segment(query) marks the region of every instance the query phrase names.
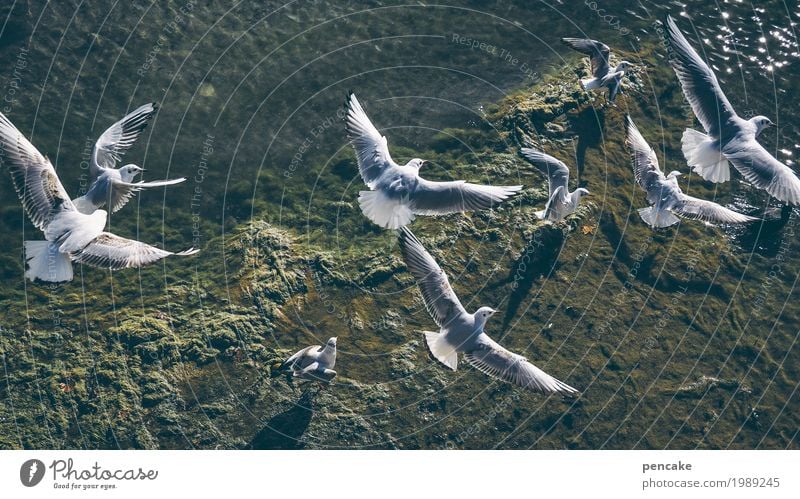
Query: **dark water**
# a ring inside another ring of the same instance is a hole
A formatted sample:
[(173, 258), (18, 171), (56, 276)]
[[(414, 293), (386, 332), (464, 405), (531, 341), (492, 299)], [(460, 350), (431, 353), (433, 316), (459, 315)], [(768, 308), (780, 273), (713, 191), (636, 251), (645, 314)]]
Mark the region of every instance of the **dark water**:
[[(514, 147), (486, 118), (487, 109), (521, 88), (537, 88), (553, 71), (579, 60), (557, 41), (562, 36), (592, 36), (649, 67), (619, 106), (632, 114), (652, 144), (669, 155), (663, 170), (681, 169), (679, 139), (692, 117), (664, 63), (655, 22), (670, 12), (678, 18), (693, 43), (700, 41), (732, 103), (742, 115), (765, 114), (779, 125), (761, 140), (780, 159), (793, 167), (800, 149), (796, 79), (800, 57), (796, 32), (800, 6), (782, 2), (469, 2), (434, 5), (399, 2), (244, 2), (223, 7), (207, 1), (137, 2), (122, 4), (16, 2), (0, 7), (0, 100), (3, 112), (52, 160), (70, 194), (86, 189), (84, 162), (93, 139), (128, 110), (150, 100), (162, 108), (127, 159), (147, 168), (147, 179), (187, 176), (184, 186), (143, 194), (111, 220), (115, 232), (175, 249), (197, 244), (205, 250), (198, 260), (171, 259), (150, 269), (113, 274), (86, 267), (73, 283), (52, 289), (24, 281), (21, 242), (40, 235), (26, 220), (8, 179), (0, 183), (2, 289), (0, 293), (5, 377), (0, 398), (0, 444), (17, 447), (208, 447), (218, 443), (187, 430), (184, 436), (158, 434), (153, 408), (137, 398), (143, 376), (159, 377), (134, 361), (121, 360), (137, 402), (115, 411), (137, 415), (151, 436), (124, 439), (115, 422), (84, 419), (82, 401), (64, 403), (49, 393), (58, 377), (73, 379), (80, 364), (102, 365), (106, 355), (127, 359), (105, 334), (134, 317), (189, 314), (193, 308), (255, 314), (253, 302), (238, 282), (246, 273), (233, 245), (242, 226), (260, 219), (287, 230), (305, 254), (324, 253), (344, 276), (340, 284), (322, 283), (300, 304), (291, 300), (255, 343), (289, 349), (339, 334), (342, 402), (352, 411), (340, 417), (372, 421), (374, 446), (429, 447), (451, 442), (476, 448), (797, 447), (798, 348), (796, 212), (755, 228), (720, 231), (692, 223), (654, 236), (642, 226), (635, 211), (644, 201), (635, 191), (613, 110), (586, 156), (583, 179), (595, 195), (587, 224), (598, 227), (592, 234), (569, 234), (568, 244), (539, 259), (540, 272), (524, 275), (528, 294), (510, 294), (506, 281), (533, 231), (517, 219), (477, 216), (471, 221), (482, 232), (499, 223), (508, 252), (449, 233), (441, 221), (423, 221), (413, 230), (437, 238), (457, 293), (506, 310), (491, 333), (587, 393), (577, 405), (524, 395), (513, 404), (497, 403), (514, 392), (465, 369), (435, 394), (392, 386), (398, 375), (389, 357), (431, 323), (413, 301), (407, 282), (361, 286), (364, 259), (374, 264), (393, 251), (392, 237), (366, 222), (353, 202), (361, 185), (338, 113), (348, 90), (355, 90), (400, 161), (419, 155), (433, 160), (429, 177), (541, 185), (541, 179), (512, 163), (503, 167), (492, 154), (512, 152)], [(236, 400), (225, 421), (188, 418), (208, 433), (237, 434), (241, 440), (273, 448), (285, 442), (256, 431), (278, 425), (293, 443), (314, 420), (307, 411), (239, 401), (251, 380), (221, 359), (218, 375), (186, 361), (163, 375), (192, 407), (227, 398)], [(683, 190), (757, 214), (778, 206), (738, 181), (713, 187), (687, 174)], [(323, 310), (329, 301), (377, 326), (357, 330)], [(414, 311), (399, 333), (380, 326), (394, 300), (406, 300), (394, 312)], [(436, 369), (419, 348), (407, 378), (420, 383)], [(367, 393), (359, 384), (388, 384), (393, 398), (349, 404)], [(38, 335), (52, 331), (81, 348), (39, 345)], [(368, 443), (321, 438), (310, 445), (344, 447)], [(497, 269), (473, 257), (497, 255)], [(635, 293), (622, 292), (632, 268)], [(450, 407), (426, 408), (430, 400), (450, 401)], [(49, 432), (43, 435), (28, 428), (43, 421)], [(429, 423), (420, 430), (419, 415), (430, 412)], [(502, 414), (488, 422), (482, 415), (494, 409)], [(206, 297), (179, 295), (182, 286)], [(170, 324), (181, 337), (181, 320)]]

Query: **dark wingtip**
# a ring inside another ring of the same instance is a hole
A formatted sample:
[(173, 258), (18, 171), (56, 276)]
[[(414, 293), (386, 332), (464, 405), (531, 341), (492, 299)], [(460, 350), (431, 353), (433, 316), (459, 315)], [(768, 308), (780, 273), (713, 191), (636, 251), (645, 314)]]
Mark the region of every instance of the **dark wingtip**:
[(415, 244), (424, 249), (424, 246), (407, 226), (402, 226), (398, 231), (398, 241), (401, 248), (401, 251), (405, 252), (405, 249), (408, 248), (409, 244)]
[(632, 129), (633, 129), (637, 128), (634, 122), (629, 114), (626, 114), (625, 116), (626, 132), (626, 136), (627, 134)]
[(633, 131), (637, 129), (635, 124), (629, 114), (625, 114), (625, 146), (632, 147), (631, 135)]
[(417, 241), (418, 241), (414, 234), (405, 226), (404, 226), (399, 229), (399, 237), (401, 242), (404, 242), (408, 240)]
[(664, 36), (668, 43), (672, 43), (674, 37), (676, 33), (681, 33), (679, 28), (674, 18), (669, 14), (667, 14), (664, 24), (666, 28)]

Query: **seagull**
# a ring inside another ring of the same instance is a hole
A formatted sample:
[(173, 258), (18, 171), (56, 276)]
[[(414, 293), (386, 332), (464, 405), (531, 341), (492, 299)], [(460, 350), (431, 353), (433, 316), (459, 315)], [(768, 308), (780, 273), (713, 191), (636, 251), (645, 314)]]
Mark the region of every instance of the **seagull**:
[(770, 119), (761, 115), (745, 120), (738, 116), (722, 90), (714, 73), (687, 41), (672, 17), (668, 15), (666, 39), (671, 54), (670, 62), (681, 84), (683, 91), (695, 114), (707, 133), (702, 133), (693, 129), (686, 129), (682, 137), (682, 151), (689, 165), (706, 180), (718, 183), (730, 180), (730, 162), (753, 186), (766, 191), (777, 200), (796, 205), (800, 204), (800, 180), (790, 168), (774, 157), (755, 139), (763, 130), (774, 125)]
[(4, 115), (0, 112), (0, 162), (8, 166), (14, 186), (29, 218), (36, 227), (44, 232), (46, 241), (25, 241), (24, 245), (28, 269), (25, 274), (29, 279), (56, 282), (70, 281), (73, 277), (72, 261), (114, 270), (147, 265), (171, 255), (192, 255), (200, 250), (193, 249), (172, 253), (137, 241), (124, 238), (103, 230), (106, 224), (107, 212), (101, 209), (89, 214), (81, 213), (70, 199), (59, 179), (52, 164), (34, 147)]
[(355, 95), (351, 91), (346, 102), (346, 128), (348, 137), (356, 152), (361, 177), (370, 190), (360, 192), (358, 200), (362, 211), (371, 221), (384, 228), (396, 229), (408, 224), (418, 215), (439, 215), (490, 208), (514, 196), (522, 189), (522, 185), (510, 186), (498, 186), (480, 185), (459, 181), (439, 182), (427, 180), (419, 176), (419, 170), (427, 162), (418, 158), (411, 159), (406, 165), (399, 165), (392, 160), (389, 153), (387, 139), (379, 133), (366, 114)]
[(184, 182), (187, 178), (149, 182), (134, 182), (134, 178), (145, 170), (134, 164), (127, 164), (119, 168), (115, 168), (125, 151), (131, 148), (156, 112), (157, 108), (156, 103), (148, 103), (138, 108), (111, 126), (100, 136), (95, 145), (90, 165), (90, 171), (94, 180), (86, 194), (73, 200), (73, 204), (81, 213), (90, 214), (108, 203), (111, 214), (115, 213), (127, 203), (136, 192), (145, 189), (172, 185)]
[(483, 330), (487, 320), (495, 314), (495, 310), (489, 307), (481, 307), (471, 314), (466, 311), (450, 286), (447, 276), (410, 230), (404, 227), (400, 231), (399, 243), (406, 266), (417, 281), (427, 310), (440, 329), (439, 333), (428, 331), (424, 332), (428, 349), (437, 360), (453, 371), (457, 370), (458, 353), (464, 353), (464, 359), (475, 368), (488, 375), (533, 391), (548, 394), (556, 393), (575, 394), (577, 390), (554, 378), (532, 364), (524, 357), (509, 351), (491, 339)]
[(615, 68), (611, 68), (609, 61), (610, 53), (610, 48), (603, 43), (592, 39), (562, 38), (562, 42), (575, 50), (590, 57), (592, 78), (579, 80), (584, 90), (602, 91), (605, 87), (609, 90), (608, 101), (613, 103), (621, 88), (621, 82), (626, 70), (634, 65), (624, 59)]
[(536, 212), (536, 216), (541, 219), (553, 222), (561, 221), (567, 216), (575, 212), (582, 198), (590, 194), (586, 188), (579, 188), (572, 192), (568, 192), (569, 169), (564, 163), (547, 154), (531, 148), (521, 148), (521, 155), (527, 160), (548, 176), (549, 190), (548, 200), (544, 210)]
[(333, 379), (337, 373), (333, 369), (336, 359), (336, 354), (337, 338), (333, 337), (329, 339), (324, 347), (317, 345), (307, 347), (297, 352), (284, 362), (280, 369), (290, 371), (294, 377), (299, 377), (303, 379), (329, 381)]
[(671, 226), (679, 221), (675, 214), (686, 218), (712, 222), (733, 224), (753, 222), (759, 219), (738, 213), (711, 201), (703, 200), (684, 194), (678, 185), (677, 178), (681, 173), (673, 170), (665, 177), (659, 166), (655, 152), (645, 140), (629, 115), (626, 119), (626, 144), (632, 149), (633, 167), (636, 181), (647, 194), (647, 200), (654, 206), (638, 210), (641, 217), (651, 227), (658, 228)]

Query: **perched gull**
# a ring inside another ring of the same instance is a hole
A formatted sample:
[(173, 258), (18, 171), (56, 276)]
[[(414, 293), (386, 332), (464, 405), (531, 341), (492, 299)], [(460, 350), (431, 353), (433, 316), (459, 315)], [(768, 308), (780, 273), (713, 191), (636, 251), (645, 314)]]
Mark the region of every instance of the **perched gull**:
[(89, 215), (80, 212), (69, 198), (52, 165), (18, 130), (4, 115), (0, 112), (0, 162), (7, 165), (11, 173), (14, 186), (32, 223), (44, 233), (46, 241), (25, 241), (24, 245), (28, 269), (25, 274), (29, 279), (53, 282), (69, 281), (73, 279), (72, 261), (114, 270), (130, 267), (141, 267), (171, 255), (190, 255), (199, 251), (194, 249), (173, 253), (133, 240), (123, 238), (103, 230), (106, 224), (107, 214), (106, 210), (97, 210)]
[(666, 41), (671, 50), (670, 62), (681, 84), (684, 93), (694, 112), (708, 134), (687, 128), (682, 137), (682, 149), (689, 165), (705, 179), (717, 183), (728, 181), (730, 177), (729, 162), (754, 186), (767, 192), (778, 200), (796, 205), (800, 203), (800, 181), (790, 168), (773, 157), (755, 138), (766, 128), (774, 125), (766, 116), (758, 116), (745, 120), (739, 117), (724, 94), (714, 73), (687, 41), (671, 16), (668, 16)]
[(409, 229), (404, 227), (401, 231), (399, 240), (402, 254), (408, 269), (418, 282), (427, 311), (440, 328), (439, 332), (424, 332), (427, 345), (432, 355), (445, 366), (455, 371), (458, 364), (458, 353), (463, 351), (465, 360), (474, 367), (488, 375), (531, 390), (547, 394), (553, 393), (576, 394), (577, 390), (554, 378), (527, 361), (525, 357), (510, 352), (491, 339), (484, 331), (485, 323), (496, 311), (489, 307), (481, 307), (473, 314), (466, 312), (450, 285), (446, 275)]
[(634, 65), (627, 61), (621, 61), (615, 68), (611, 68), (609, 61), (610, 53), (610, 47), (598, 41), (590, 39), (562, 38), (562, 42), (577, 51), (590, 57), (592, 78), (580, 80), (581, 86), (586, 90), (602, 91), (605, 87), (609, 90), (608, 101), (613, 103), (621, 88), (621, 82), (626, 70)]
[(676, 179), (682, 173), (673, 171), (665, 177), (660, 169), (655, 151), (647, 143), (630, 117), (626, 117), (626, 142), (632, 152), (634, 174), (638, 184), (646, 193), (646, 198), (653, 207), (638, 209), (640, 216), (650, 227), (668, 227), (680, 221), (675, 215), (691, 219), (730, 224), (752, 222), (758, 219), (738, 213), (713, 202), (699, 199), (683, 194)]
[(427, 180), (419, 176), (419, 170), (426, 163), (421, 159), (412, 159), (405, 165), (397, 165), (390, 156), (386, 137), (381, 135), (369, 119), (352, 91), (346, 103), (346, 126), (348, 137), (356, 152), (361, 177), (371, 190), (359, 192), (359, 202), (362, 212), (375, 223), (385, 228), (396, 229), (409, 223), (418, 215), (439, 215), (490, 208), (514, 196), (521, 190), (522, 186), (498, 186), (478, 185), (460, 181), (439, 182)]
[(300, 377), (304, 379), (323, 381), (330, 381), (338, 374), (333, 369), (336, 359), (336, 354), (337, 338), (333, 337), (329, 339), (324, 347), (318, 345), (306, 347), (293, 355), (283, 363), (281, 369), (290, 371), (294, 377)]
[(568, 192), (569, 169), (564, 163), (547, 154), (531, 148), (521, 148), (521, 155), (548, 176), (549, 188), (549, 196), (544, 210), (536, 212), (536, 216), (541, 219), (556, 222), (561, 221), (576, 210), (582, 197), (591, 194), (586, 188), (578, 188), (572, 192)]
[(185, 178), (171, 180), (148, 182), (133, 182), (134, 177), (145, 170), (134, 164), (128, 164), (116, 169), (116, 166), (124, 152), (131, 148), (157, 110), (155, 103), (149, 103), (138, 108), (110, 127), (101, 135), (95, 144), (90, 166), (90, 172), (95, 179), (86, 194), (73, 200), (74, 205), (81, 213), (90, 214), (108, 203), (110, 212), (114, 213), (124, 206), (136, 192), (144, 189), (171, 185), (183, 182)]

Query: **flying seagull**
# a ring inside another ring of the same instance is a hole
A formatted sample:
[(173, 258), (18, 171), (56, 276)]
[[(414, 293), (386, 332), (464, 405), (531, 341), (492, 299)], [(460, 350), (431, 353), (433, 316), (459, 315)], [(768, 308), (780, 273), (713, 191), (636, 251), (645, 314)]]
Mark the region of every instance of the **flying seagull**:
[(531, 148), (521, 148), (521, 155), (527, 160), (548, 176), (549, 190), (548, 200), (544, 210), (536, 212), (536, 216), (541, 219), (554, 222), (561, 221), (576, 210), (582, 198), (590, 193), (586, 188), (578, 188), (572, 192), (568, 192), (569, 169), (564, 163), (545, 153)]
[(108, 203), (110, 213), (115, 213), (127, 203), (136, 192), (145, 189), (171, 185), (183, 182), (186, 178), (149, 182), (134, 182), (134, 178), (144, 170), (136, 164), (127, 164), (119, 168), (115, 167), (125, 152), (132, 147), (157, 110), (155, 103), (148, 103), (133, 111), (107, 129), (99, 138), (95, 144), (90, 165), (90, 173), (95, 178), (86, 194), (73, 200), (73, 204), (81, 213), (90, 214)]
[(333, 337), (329, 339), (324, 347), (317, 345), (307, 347), (297, 352), (284, 362), (281, 369), (290, 371), (294, 377), (299, 377), (303, 379), (322, 381), (330, 381), (338, 374), (333, 369), (336, 359), (336, 354), (337, 338)]
[(533, 391), (544, 393), (576, 394), (577, 390), (554, 378), (532, 364), (523, 356), (510, 352), (494, 341), (484, 331), (484, 325), (496, 311), (489, 307), (481, 307), (472, 315), (466, 311), (450, 286), (447, 276), (410, 230), (404, 227), (401, 231), (399, 241), (402, 254), (407, 267), (418, 283), (426, 309), (440, 328), (439, 332), (424, 331), (428, 349), (437, 360), (455, 372), (458, 367), (458, 353), (464, 353), (464, 359), (475, 368), (488, 375)]
[(382, 227), (394, 229), (407, 225), (418, 215), (443, 215), (452, 213), (491, 208), (514, 196), (521, 190), (522, 186), (498, 186), (480, 185), (459, 181), (439, 182), (427, 180), (419, 176), (419, 170), (426, 162), (418, 158), (412, 159), (405, 165), (397, 165), (390, 156), (386, 137), (381, 135), (365, 113), (355, 95), (351, 91), (346, 102), (346, 128), (348, 137), (356, 152), (361, 177), (370, 190), (359, 192), (359, 202), (362, 212), (371, 220)]
[(167, 251), (104, 231), (107, 215), (106, 210), (97, 210), (89, 215), (80, 212), (69, 198), (52, 165), (17, 129), (6, 116), (0, 113), (0, 162), (7, 165), (11, 173), (13, 183), (25, 210), (33, 224), (44, 233), (46, 241), (24, 241), (27, 265), (26, 278), (52, 282), (68, 281), (73, 279), (72, 261), (114, 270), (131, 267), (141, 267), (171, 255), (191, 255), (199, 250), (191, 249), (177, 253)]
[(800, 203), (800, 180), (790, 168), (773, 157), (755, 138), (765, 129), (774, 125), (770, 119), (761, 115), (745, 120), (739, 117), (723, 92), (714, 73), (689, 43), (677, 26), (673, 18), (667, 16), (666, 42), (671, 50), (670, 62), (681, 84), (683, 91), (695, 114), (707, 133), (686, 129), (682, 137), (682, 150), (689, 165), (705, 179), (716, 183), (727, 182), (730, 178), (729, 162), (754, 186), (765, 191), (778, 200), (796, 205)]
[(675, 215), (691, 219), (729, 224), (753, 222), (757, 219), (731, 210), (711, 201), (703, 200), (684, 194), (678, 185), (677, 178), (682, 173), (673, 171), (665, 177), (659, 166), (655, 152), (645, 140), (630, 117), (626, 117), (626, 142), (632, 153), (634, 174), (637, 183), (646, 193), (646, 198), (653, 207), (638, 209), (640, 216), (650, 227), (668, 227), (680, 221)]
[(562, 38), (562, 42), (582, 54), (589, 56), (591, 64), (591, 78), (579, 80), (583, 89), (588, 90), (602, 91), (605, 87), (609, 90), (608, 101), (613, 103), (621, 88), (621, 82), (626, 70), (634, 65), (624, 59), (614, 69), (609, 64), (610, 48), (603, 43), (592, 39)]

